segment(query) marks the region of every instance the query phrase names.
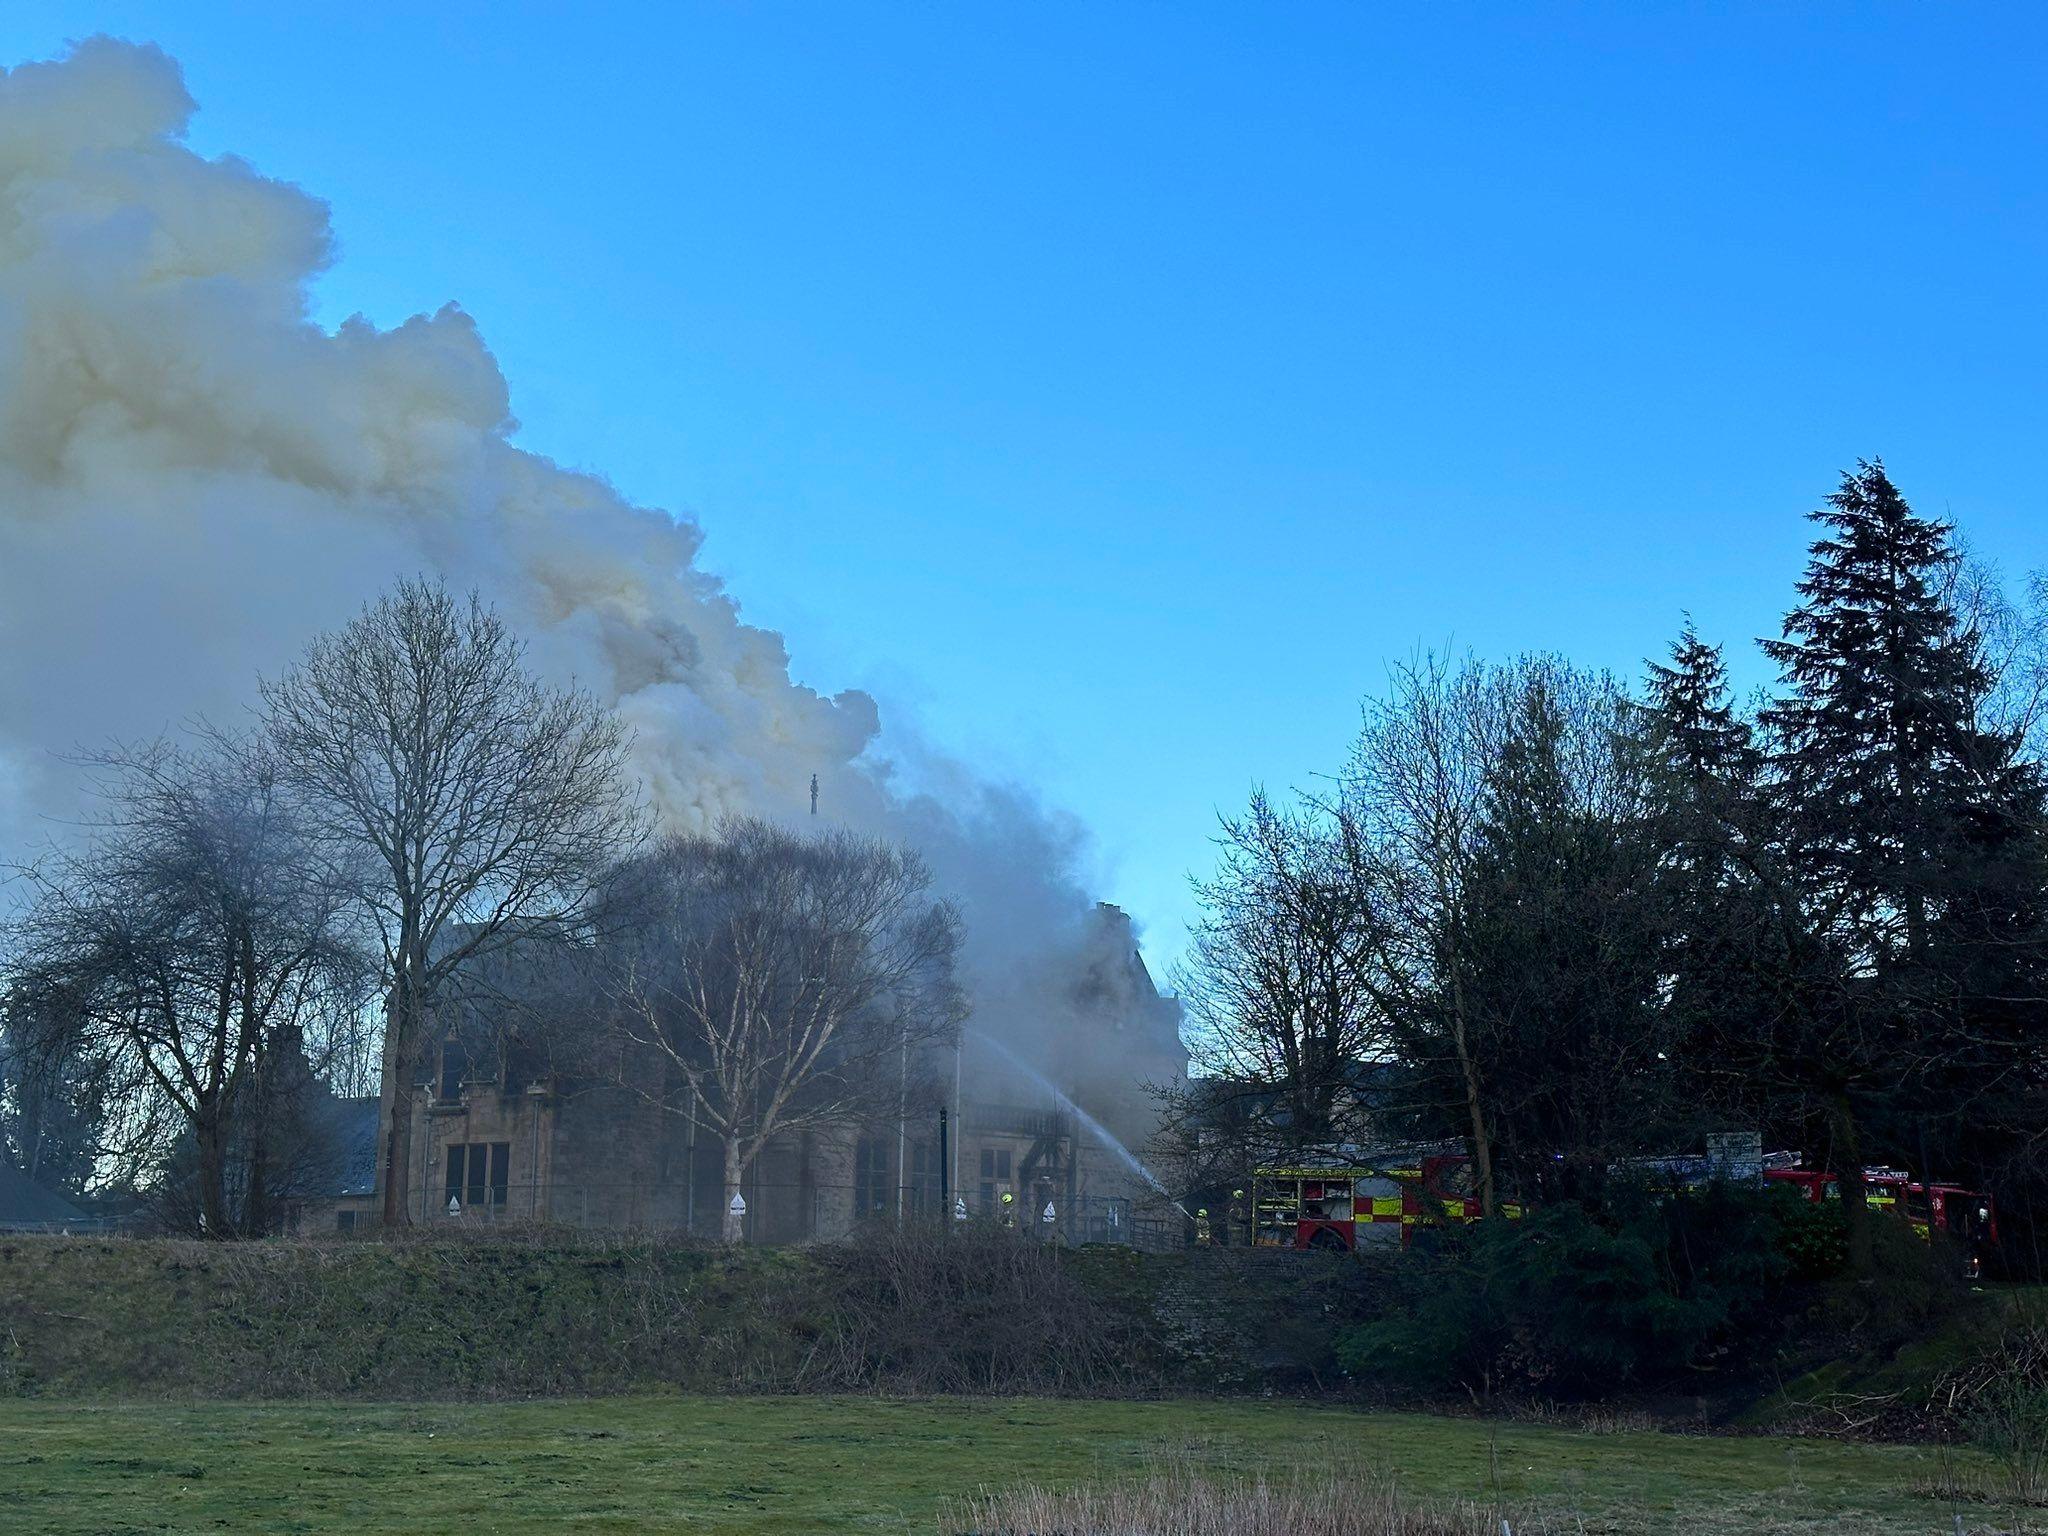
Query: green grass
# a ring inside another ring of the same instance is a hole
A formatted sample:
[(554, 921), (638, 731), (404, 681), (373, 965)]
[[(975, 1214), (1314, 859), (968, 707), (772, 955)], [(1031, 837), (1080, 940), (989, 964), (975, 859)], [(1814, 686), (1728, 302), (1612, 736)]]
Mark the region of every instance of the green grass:
[[(1026, 1481), (1066, 1484), (1138, 1471), (1163, 1454), (1191, 1455), (1222, 1470), (1307, 1459), (1396, 1469), (1412, 1491), (1499, 1502), (1512, 1513), (1579, 1512), (1591, 1531), (1949, 1533), (1950, 1507), (1909, 1492), (1934, 1466), (1933, 1452), (1907, 1447), (1610, 1433), (1270, 1403), (634, 1397), (459, 1405), (0, 1403), (0, 1528), (14, 1536), (96, 1532), (605, 1532), (681, 1530), (723, 1533), (938, 1530), (946, 1501), (979, 1488)], [(1966, 1514), (1972, 1530), (2000, 1528), (1981, 1507)]]
[(1995, 1355), (2001, 1332), (2016, 1327), (2040, 1327), (2048, 1315), (2048, 1287), (2033, 1285), (1998, 1285), (1979, 1288), (1958, 1308), (1930, 1324), (1917, 1337), (1882, 1339), (1877, 1346), (1819, 1363), (1761, 1398), (1741, 1415), (1740, 1422), (1753, 1428), (1830, 1422), (1830, 1405), (1841, 1405), (1847, 1418), (1869, 1413), (1873, 1405), (1889, 1397), (1910, 1410), (1926, 1405), (1947, 1373)]

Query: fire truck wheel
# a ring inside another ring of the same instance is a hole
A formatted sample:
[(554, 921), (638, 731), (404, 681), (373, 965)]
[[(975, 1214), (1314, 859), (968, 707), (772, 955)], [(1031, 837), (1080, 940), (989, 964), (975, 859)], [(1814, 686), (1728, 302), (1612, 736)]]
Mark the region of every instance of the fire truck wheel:
[(1338, 1232), (1325, 1228), (1314, 1233), (1310, 1239), (1309, 1246), (1312, 1250), (1341, 1252), (1348, 1251), (1348, 1246)]

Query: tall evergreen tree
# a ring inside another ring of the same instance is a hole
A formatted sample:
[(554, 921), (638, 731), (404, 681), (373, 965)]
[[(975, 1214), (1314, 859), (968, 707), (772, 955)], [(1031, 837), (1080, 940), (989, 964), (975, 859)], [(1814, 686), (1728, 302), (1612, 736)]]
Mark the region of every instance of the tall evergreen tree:
[(1504, 1163), (1525, 1197), (1585, 1196), (1597, 1190), (1618, 1160), (1656, 1147), (1668, 1118), (1663, 1022), (1657, 1006), (1658, 944), (1654, 895), (1656, 849), (1647, 834), (1639, 752), (1632, 750), (1634, 711), (1613, 680), (1534, 657), (1506, 676), (1499, 753), (1487, 771), (1465, 913), (1462, 964), (1484, 1079), (1493, 1090), (1493, 1128)]
[(1984, 777), (2010, 758), (2012, 746), (1978, 726), (1978, 707), (1992, 686), (1973, 637), (1964, 631), (1944, 594), (1957, 555), (1951, 543), (1952, 524), (1915, 515), (1877, 461), (1844, 475), (1841, 487), (1813, 517), (1830, 532), (1811, 547), (1809, 567), (1797, 590), (1804, 602), (1787, 616), (1782, 637), (1762, 645), (1781, 670), (1786, 691), (1762, 716), (1778, 741), (1776, 761), (1797, 827), (1799, 858), (1830, 925), (1860, 967), (1881, 972), (1928, 954), (1930, 903), (1944, 879), (1944, 860), (1958, 849)]
[(1824, 1110), (1856, 1259), (1869, 1259), (1869, 1227), (1863, 1204), (1862, 1164), (1876, 1149), (1867, 1132), (1896, 1124), (1902, 1097), (1940, 1063), (1959, 1030), (1953, 977), (1939, 961), (1953, 949), (1956, 928), (1989, 870), (1982, 833), (1990, 823), (2010, 824), (2014, 743), (1979, 723), (1991, 682), (1976, 643), (1944, 596), (1957, 559), (1949, 523), (1916, 515), (1877, 461), (1851, 471), (1814, 519), (1823, 527), (1781, 637), (1763, 644), (1782, 672), (1783, 693), (1761, 716), (1771, 735), (1784, 859), (1797, 878), (1806, 920), (1839, 960), (1831, 977), (1803, 988), (1801, 1072)]
[(1658, 848), (1656, 904), (1666, 1021), (1674, 1072), (1688, 1087), (1682, 1100), (1701, 1131), (1725, 1121), (1771, 1125), (1773, 1101), (1760, 1068), (1770, 1060), (1779, 1017), (1786, 944), (1775, 902), (1780, 887), (1770, 860), (1764, 761), (1752, 727), (1733, 703), (1722, 650), (1702, 640), (1688, 618), (1671, 651), (1670, 665), (1649, 663), (1644, 737), (1651, 834)]
[(1671, 775), (1689, 791), (1694, 805), (1705, 814), (1718, 812), (1725, 821), (1733, 808), (1723, 803), (1755, 783), (1757, 759), (1753, 730), (1733, 705), (1722, 649), (1702, 641), (1688, 615), (1671, 651), (1671, 665), (1649, 663), (1648, 703), (1656, 752)]

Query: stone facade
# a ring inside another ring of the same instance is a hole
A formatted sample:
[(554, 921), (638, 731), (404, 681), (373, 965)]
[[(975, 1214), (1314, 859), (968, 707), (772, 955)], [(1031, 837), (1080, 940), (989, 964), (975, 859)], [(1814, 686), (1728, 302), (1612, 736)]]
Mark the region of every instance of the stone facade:
[[(1128, 1240), (1151, 1193), (1106, 1138), (1142, 1141), (1149, 1113), (1141, 1084), (1185, 1075), (1176, 1006), (1159, 995), (1139, 958), (1124, 914), (1107, 907), (1098, 912), (1099, 952), (1076, 987), (1078, 1006), (1100, 1015), (1098, 1030), (1073, 1032), (1096, 1052), (1127, 1030), (1113, 1074), (1094, 1061), (1077, 1070), (1068, 1104), (1025, 1081), (991, 1093), (986, 1073), (963, 1075), (959, 1054), (930, 1064), (934, 1078), (951, 1080), (943, 1161), (938, 1116), (791, 1135), (763, 1148), (743, 1185), (749, 1241), (790, 1242), (842, 1237), (864, 1219), (937, 1218), (960, 1202), (971, 1217), (1009, 1222), (1070, 1240)], [(478, 1066), (451, 1044), (414, 1100), (405, 1205), (417, 1225), (514, 1221), (718, 1235), (724, 1202), (721, 1145), (689, 1112), (686, 1094), (667, 1098), (621, 1085), (665, 1082), (659, 1061), (625, 1061), (591, 1081), (527, 1072), (503, 1051)], [(1105, 1124), (1091, 1131), (1083, 1113)]]

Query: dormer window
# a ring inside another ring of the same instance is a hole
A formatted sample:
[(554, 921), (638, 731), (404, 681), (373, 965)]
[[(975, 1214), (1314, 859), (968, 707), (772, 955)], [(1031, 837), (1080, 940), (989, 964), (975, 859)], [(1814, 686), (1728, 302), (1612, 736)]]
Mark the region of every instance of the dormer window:
[(443, 1042), (441, 1049), (441, 1066), (438, 1096), (448, 1101), (459, 1097), (462, 1083), (469, 1077), (469, 1061), (468, 1054), (459, 1040), (451, 1036)]

